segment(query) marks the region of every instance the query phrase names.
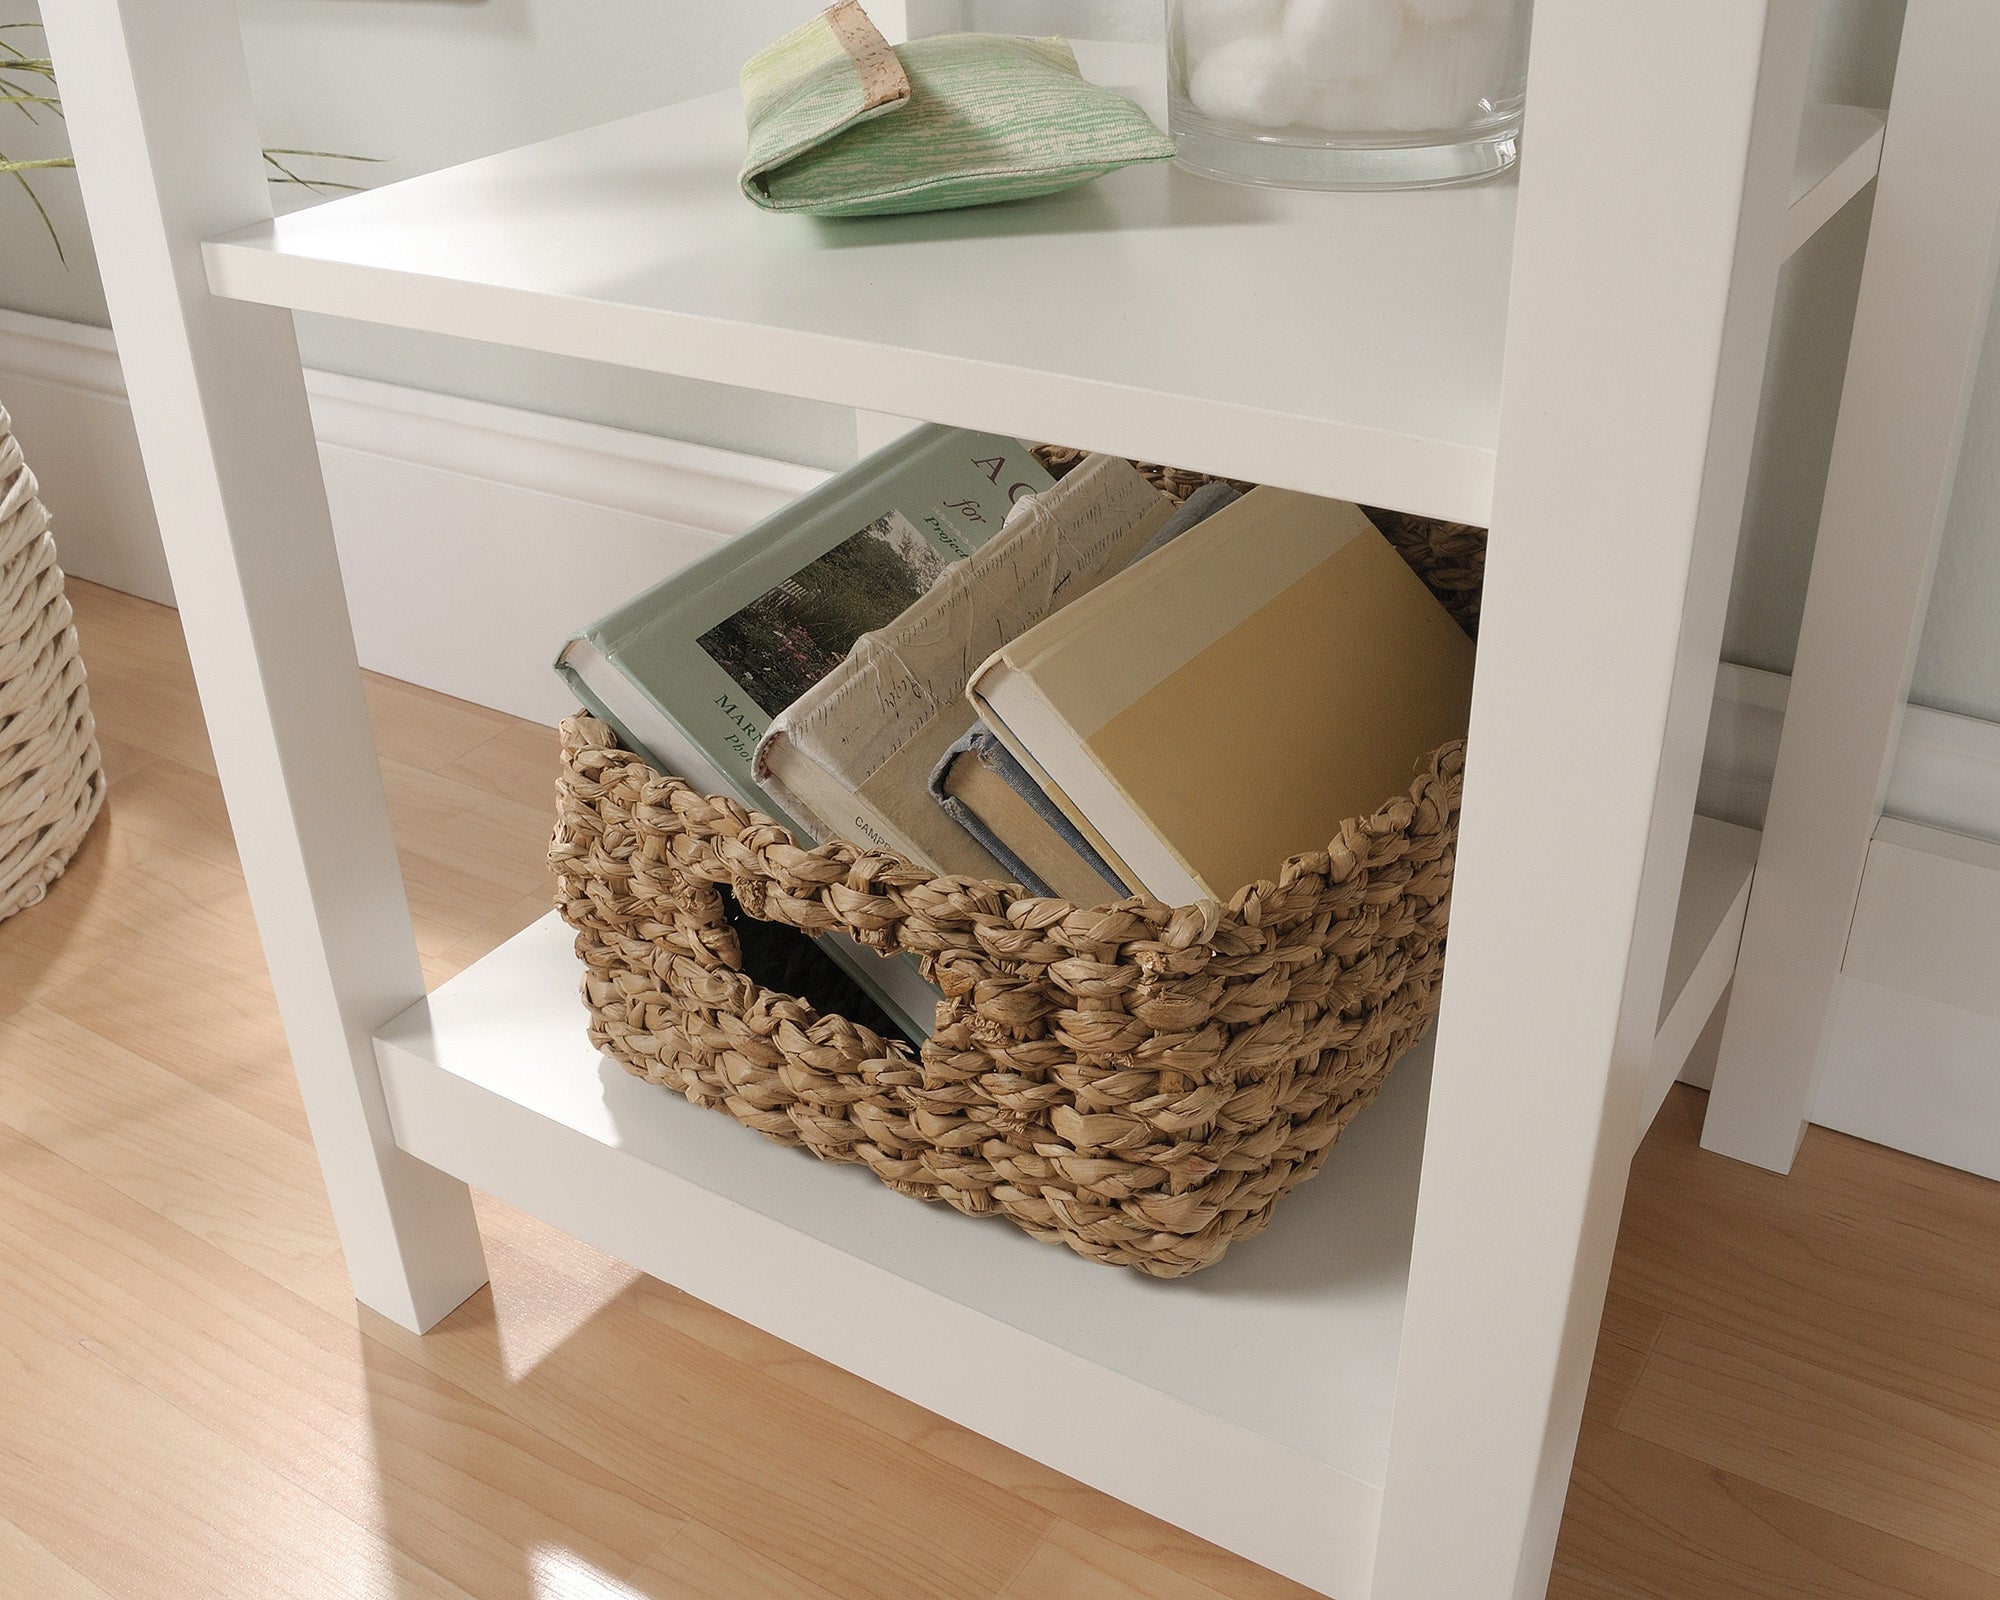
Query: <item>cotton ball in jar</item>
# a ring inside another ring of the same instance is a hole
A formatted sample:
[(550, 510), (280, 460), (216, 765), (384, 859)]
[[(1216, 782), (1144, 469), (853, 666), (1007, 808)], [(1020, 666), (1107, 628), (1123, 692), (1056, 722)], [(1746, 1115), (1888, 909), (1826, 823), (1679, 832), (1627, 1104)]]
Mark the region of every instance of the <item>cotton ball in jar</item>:
[(1471, 121), (1490, 113), (1496, 102), (1522, 92), (1525, 67), (1522, 39), (1506, 22), (1477, 24), (1457, 30), (1455, 47), (1449, 54), (1447, 75), (1455, 105), (1454, 116)]
[(1363, 78), (1385, 69), (1395, 57), (1408, 26), (1399, 0), (1286, 0), (1282, 33), (1292, 58), (1302, 72), (1314, 80)]
[(1388, 131), (1408, 133), (1455, 130), (1480, 117), (1482, 104), (1503, 89), (1512, 63), (1512, 36), (1505, 27), (1475, 25), (1467, 27), (1411, 29), (1395, 61), (1380, 79), (1382, 126)]
[(1273, 129), (1295, 123), (1311, 101), (1313, 85), (1296, 70), (1281, 39), (1274, 36), (1251, 36), (1220, 46), (1197, 65), (1189, 81), (1189, 96), (1198, 109), (1211, 118)]
[(1254, 34), (1276, 32), (1285, 0), (1183, 0), (1179, 11), (1181, 36), (1189, 65), (1194, 66), (1220, 46)]
[(1336, 133), (1377, 133), (1383, 128), (1380, 86), (1376, 79), (1338, 80), (1320, 87), (1301, 120), (1308, 127)]

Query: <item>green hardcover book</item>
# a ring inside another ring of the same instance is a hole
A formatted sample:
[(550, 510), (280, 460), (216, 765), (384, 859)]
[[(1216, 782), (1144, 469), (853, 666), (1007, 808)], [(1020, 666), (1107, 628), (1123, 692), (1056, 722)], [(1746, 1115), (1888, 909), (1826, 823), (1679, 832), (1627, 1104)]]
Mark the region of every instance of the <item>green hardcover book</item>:
[[(555, 666), (586, 706), (612, 726), (629, 747), (706, 792), (728, 794), (810, 836), (758, 783), (751, 768), (754, 753), (772, 718), (838, 665), (861, 634), (886, 625), (923, 594), (950, 563), (972, 553), (999, 531), (1015, 500), (1050, 487), (1053, 481), (1023, 442), (1008, 438), (927, 424), (834, 478), (754, 528), (646, 591), (570, 638)], [(918, 1038), (929, 1036), (937, 996), (908, 957), (885, 959), (842, 936), (829, 934), (820, 944)]]

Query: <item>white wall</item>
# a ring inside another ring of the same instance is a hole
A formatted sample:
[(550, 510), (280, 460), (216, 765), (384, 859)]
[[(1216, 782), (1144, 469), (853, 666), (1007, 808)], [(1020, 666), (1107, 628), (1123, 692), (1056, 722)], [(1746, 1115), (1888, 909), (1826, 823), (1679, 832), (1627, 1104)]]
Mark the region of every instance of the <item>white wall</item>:
[[(391, 178), (730, 84), (740, 59), (821, 0), (335, 0), (243, 0), (246, 36), (270, 142), (387, 156), (371, 177)], [(1779, 672), (1791, 666), (1866, 223), (1865, 201), (1828, 228), (1787, 268), (1726, 651), (1732, 661)], [(314, 366), (815, 465), (839, 466), (853, 455), (850, 415), (832, 408), (476, 345), (302, 318), (302, 341)], [(1984, 367), (1914, 697), (1922, 703), (1998, 721), (2000, 717), (2000, 339)], [(21, 196), (0, 190), (0, 307), (101, 324), (103, 311), (71, 182), (52, 173), (40, 185), (73, 249), (70, 269), (60, 267)], [(1823, 96), (1881, 105), (1891, 77), (1902, 0), (1829, 0), (1817, 73)], [(1082, 31), (1110, 17), (1127, 29), (1155, 24), (1160, 0), (974, 0), (979, 25)], [(57, 149), (60, 132), (1, 124), (0, 148), (17, 155)], [(1684, 103), (1659, 108), (1663, 132), (1700, 109), (1698, 84)], [(33, 0), (0, 0), (0, 18), (34, 15)]]

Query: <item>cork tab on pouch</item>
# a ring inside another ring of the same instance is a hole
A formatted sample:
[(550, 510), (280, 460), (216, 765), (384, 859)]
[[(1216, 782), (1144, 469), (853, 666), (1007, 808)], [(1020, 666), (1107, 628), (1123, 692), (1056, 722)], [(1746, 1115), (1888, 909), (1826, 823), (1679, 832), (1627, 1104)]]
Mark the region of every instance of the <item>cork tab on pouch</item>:
[(864, 96), (863, 111), (868, 111), (909, 98), (912, 90), (904, 69), (893, 48), (856, 0), (840, 0), (823, 14), (827, 24), (852, 61), (860, 77)]

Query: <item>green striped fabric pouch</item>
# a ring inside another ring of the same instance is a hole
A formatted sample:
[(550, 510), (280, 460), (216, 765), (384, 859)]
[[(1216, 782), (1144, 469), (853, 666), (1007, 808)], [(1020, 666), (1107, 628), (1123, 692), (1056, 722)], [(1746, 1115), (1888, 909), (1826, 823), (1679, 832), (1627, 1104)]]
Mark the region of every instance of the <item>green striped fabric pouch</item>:
[(971, 206), (1049, 193), (1085, 182), (1127, 164), (1172, 158), (1176, 147), (1132, 100), (1085, 81), (1066, 41), (979, 34), (945, 35), (891, 48), (854, 0), (844, 0), (759, 53), (744, 67), (741, 82), (750, 142), (740, 181), (745, 194), (764, 209), (830, 216), (882, 215)]

